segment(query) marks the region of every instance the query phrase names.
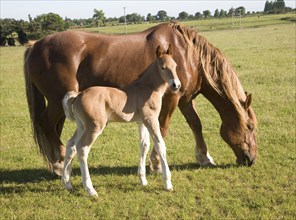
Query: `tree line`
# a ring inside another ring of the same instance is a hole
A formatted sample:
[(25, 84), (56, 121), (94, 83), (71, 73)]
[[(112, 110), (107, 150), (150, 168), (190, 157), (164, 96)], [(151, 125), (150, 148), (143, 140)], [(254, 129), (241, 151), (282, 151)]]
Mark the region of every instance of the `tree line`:
[[(0, 19), (0, 46), (9, 45), (15, 45), (16, 40), (22, 45), (28, 42), (28, 40), (38, 40), (51, 33), (65, 30), (70, 28), (91, 27), (99, 27), (111, 25), (119, 25), (125, 23), (130, 24), (148, 22), (161, 22), (173, 20), (179, 20), (183, 21), (190, 20), (209, 19), (213, 17), (218, 18), (237, 16), (242, 16), (254, 14), (263, 12), (247, 12), (243, 6), (236, 8), (230, 8), (228, 11), (216, 9), (213, 15), (212, 15), (210, 10), (205, 10), (201, 12), (197, 12), (194, 14), (190, 14), (184, 11), (180, 12), (177, 17), (169, 16), (165, 10), (161, 10), (155, 15), (148, 13), (146, 17), (136, 13), (127, 14), (126, 16), (106, 18), (103, 10), (94, 9), (92, 18), (83, 19), (73, 19), (67, 18), (63, 19), (60, 15), (53, 13), (39, 15), (33, 18), (28, 14), (28, 21), (11, 19), (8, 18), (4, 19)], [(264, 9), (264, 13), (282, 13), (293, 9), (286, 8), (284, 0), (276, 0), (274, 1), (266, 1)]]
[(264, 13), (273, 14), (283, 13), (287, 12), (292, 11), (292, 8), (286, 7), (285, 4), (284, 0), (276, 0), (274, 1), (266, 1), (265, 4), (264, 9)]

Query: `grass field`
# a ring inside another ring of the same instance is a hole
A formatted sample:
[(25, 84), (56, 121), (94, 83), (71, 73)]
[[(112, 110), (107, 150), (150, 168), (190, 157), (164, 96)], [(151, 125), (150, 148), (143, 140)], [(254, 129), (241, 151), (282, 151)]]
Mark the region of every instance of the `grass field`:
[[(0, 47), (0, 116), (0, 133), (0, 219), (296, 219), (296, 190), (295, 109), (295, 37), (295, 23), (285, 22), (272, 25), (261, 25), (256, 28), (248, 28), (201, 32), (211, 42), (223, 51), (232, 63), (236, 70), (245, 90), (253, 94), (253, 107), (259, 122), (258, 135), (259, 155), (258, 162), (252, 167), (239, 167), (235, 165), (235, 157), (230, 149), (222, 140), (219, 135), (220, 120), (218, 114), (207, 100), (201, 96), (196, 98), (196, 105), (204, 126), (204, 135), (212, 155), (218, 165), (214, 168), (201, 168), (195, 164), (193, 136), (183, 117), (178, 110), (174, 113), (169, 132), (166, 139), (168, 160), (171, 167), (174, 192), (164, 192), (161, 176), (152, 174), (146, 176), (150, 184), (146, 187), (140, 187), (136, 174), (139, 157), (137, 125), (133, 124), (110, 124), (94, 145), (89, 158), (89, 162), (93, 183), (99, 194), (98, 202), (91, 200), (83, 189), (77, 159), (74, 162), (74, 170), (73, 183), (76, 189), (76, 193), (69, 193), (63, 188), (59, 179), (52, 176), (47, 170), (45, 164), (33, 143), (25, 95), (24, 82), (22, 68), (24, 47)], [(68, 122), (62, 136), (64, 141), (73, 133), (74, 126)]]

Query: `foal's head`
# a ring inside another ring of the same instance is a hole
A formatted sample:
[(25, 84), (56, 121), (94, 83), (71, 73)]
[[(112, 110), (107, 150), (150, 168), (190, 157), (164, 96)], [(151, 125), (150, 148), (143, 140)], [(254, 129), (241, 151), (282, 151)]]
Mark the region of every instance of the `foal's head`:
[(167, 51), (163, 51), (159, 45), (156, 50), (158, 71), (163, 79), (165, 81), (168, 83), (171, 89), (171, 90), (175, 92), (179, 90), (181, 86), (181, 83), (177, 75), (176, 70), (177, 65), (171, 55), (172, 51), (172, 49), (170, 45), (169, 46)]

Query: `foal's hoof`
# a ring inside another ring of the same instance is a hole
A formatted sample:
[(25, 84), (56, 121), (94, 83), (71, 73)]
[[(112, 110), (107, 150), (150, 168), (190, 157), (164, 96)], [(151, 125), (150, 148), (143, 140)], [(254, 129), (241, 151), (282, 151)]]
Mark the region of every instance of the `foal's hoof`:
[(173, 187), (168, 188), (164, 189), (169, 192), (172, 192), (173, 191)]
[(89, 196), (93, 199), (97, 199), (98, 197), (98, 193), (96, 192), (92, 192), (94, 193), (90, 193)]
[(147, 179), (140, 179), (140, 182), (142, 186), (147, 186), (148, 184), (148, 183)]
[(165, 182), (165, 190), (168, 191), (173, 191), (173, 187), (171, 181), (170, 182), (169, 180)]

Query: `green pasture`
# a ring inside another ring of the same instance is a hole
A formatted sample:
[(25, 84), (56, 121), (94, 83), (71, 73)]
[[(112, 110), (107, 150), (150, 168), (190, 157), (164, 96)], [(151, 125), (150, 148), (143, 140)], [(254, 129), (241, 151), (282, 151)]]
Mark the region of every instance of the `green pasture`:
[[(140, 186), (136, 173), (139, 159), (138, 133), (136, 124), (109, 124), (94, 145), (89, 158), (89, 165), (94, 186), (99, 194), (99, 200), (92, 201), (82, 187), (80, 173), (77, 158), (74, 162), (73, 181), (76, 191), (72, 193), (67, 192), (61, 184), (60, 179), (53, 176), (47, 171), (46, 166), (33, 141), (31, 131), (25, 95), (23, 72), (23, 54), (26, 47), (0, 47), (0, 54), (0, 195), (0, 219), (296, 219), (296, 187), (295, 102), (295, 23), (281, 20), (273, 25), (262, 24), (255, 28), (250, 26), (240, 29), (215, 30), (200, 33), (225, 53), (235, 68), (245, 90), (253, 94), (253, 107), (259, 122), (258, 132), (259, 157), (257, 163), (252, 167), (240, 167), (235, 165), (235, 157), (230, 148), (224, 143), (219, 134), (220, 119), (216, 111), (206, 99), (201, 96), (196, 97), (196, 107), (202, 120), (205, 138), (212, 156), (218, 165), (214, 168), (200, 168), (195, 161), (193, 136), (185, 120), (178, 110), (174, 113), (166, 141), (168, 161), (172, 171), (173, 192), (165, 192), (161, 176), (149, 173), (147, 177), (149, 183), (147, 187)], [(71, 136), (75, 126), (68, 121), (62, 136), (64, 143)]]

